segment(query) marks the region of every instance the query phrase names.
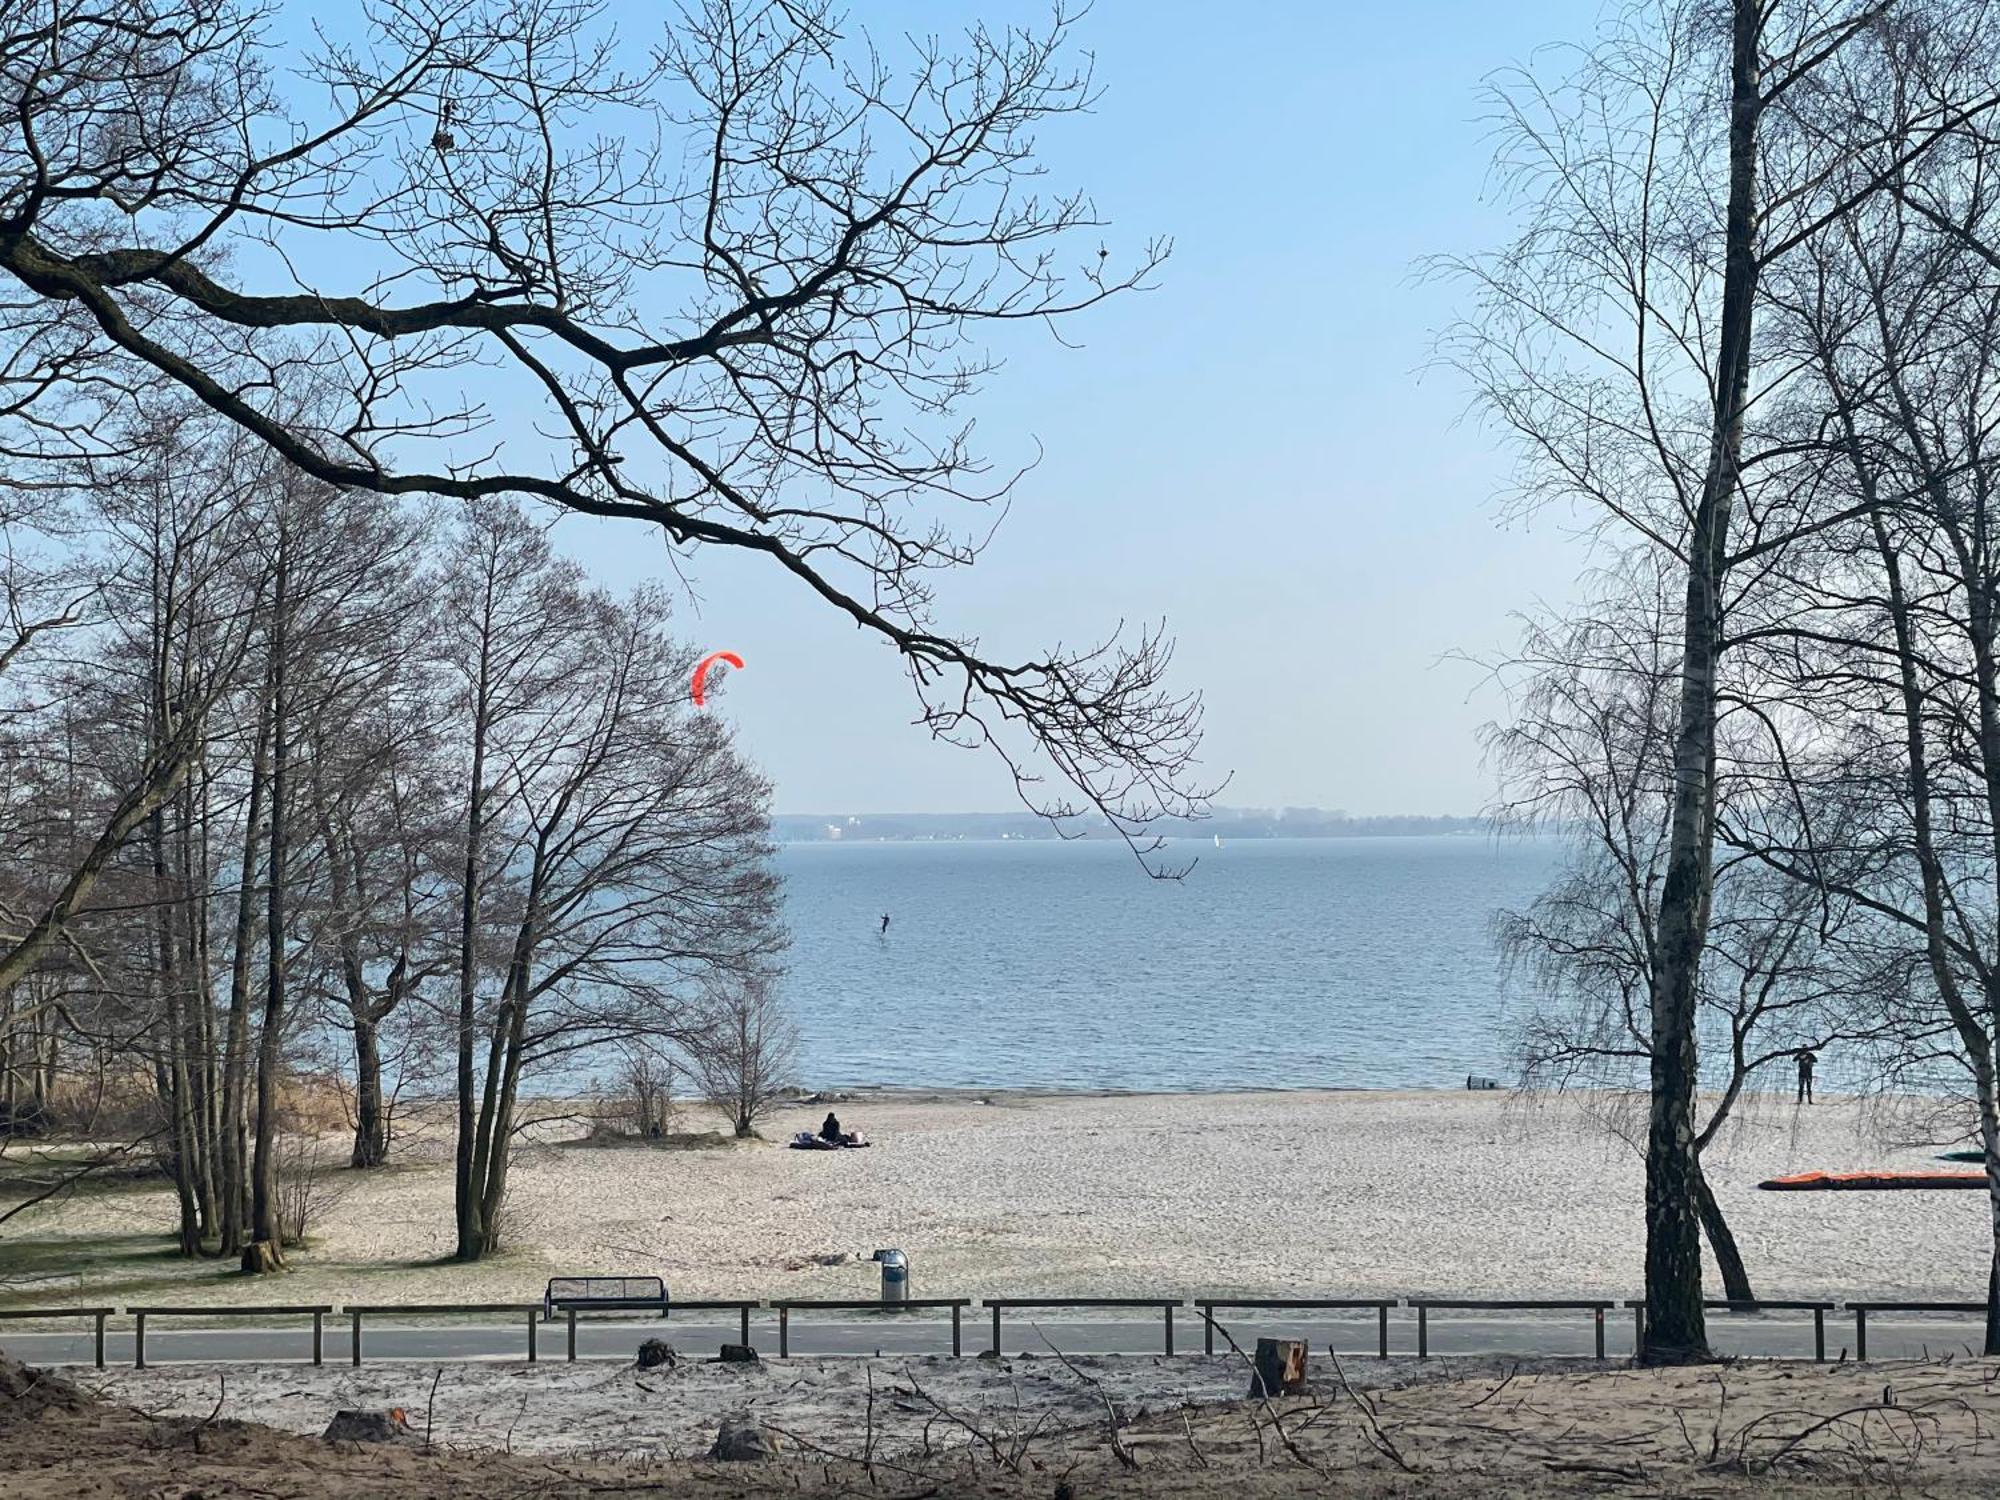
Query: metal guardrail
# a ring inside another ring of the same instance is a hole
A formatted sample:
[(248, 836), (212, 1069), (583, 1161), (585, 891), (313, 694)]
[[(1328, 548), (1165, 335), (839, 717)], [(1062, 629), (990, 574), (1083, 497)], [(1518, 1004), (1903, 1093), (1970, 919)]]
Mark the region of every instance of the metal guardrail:
[(1984, 1316), (1988, 1310), (1988, 1303), (1980, 1302), (1867, 1301), (1846, 1303), (1847, 1310), (1854, 1312), (1856, 1323), (1856, 1359), (1864, 1362), (1867, 1357), (1866, 1333), (1867, 1315), (1872, 1312), (1972, 1314)]
[(221, 1307), (181, 1306), (127, 1308), (135, 1320), (135, 1369), (145, 1369), (145, 1335), (148, 1318), (180, 1317), (312, 1316), (311, 1363), (317, 1366), (323, 1364), (323, 1325), (325, 1316), (335, 1311), (332, 1305), (264, 1305)]
[(527, 1359), (530, 1363), (538, 1362), (538, 1321), (544, 1307), (541, 1302), (526, 1303), (345, 1305), (342, 1310), (350, 1319), (350, 1357), (352, 1366), (359, 1367), (362, 1362), (363, 1316), (400, 1317), (508, 1313), (526, 1317)]
[(789, 1315), (796, 1310), (822, 1310), (868, 1311), (889, 1314), (910, 1310), (946, 1308), (950, 1309), (953, 1357), (962, 1356), (962, 1316), (964, 1309), (972, 1305), (973, 1299), (965, 1298), (911, 1299), (894, 1302), (883, 1302), (878, 1300), (800, 1299), (773, 1299), (768, 1305), (778, 1313), (779, 1357), (789, 1356)]
[(1428, 1321), (1431, 1310), (1537, 1310), (1546, 1311), (1573, 1310), (1590, 1311), (1593, 1315), (1596, 1359), (1605, 1359), (1605, 1313), (1617, 1305), (1614, 1300), (1592, 1299), (1452, 1299), (1408, 1298), (1406, 1305), (1416, 1310), (1418, 1317), (1418, 1359), (1428, 1359)]
[[(1824, 1363), (1826, 1358), (1825, 1321), (1827, 1313), (1837, 1310), (1840, 1304), (1830, 1301), (1775, 1299), (1758, 1299), (1746, 1301), (1722, 1299), (1704, 1301), (1705, 1310), (1737, 1313), (1758, 1314), (1770, 1311), (1809, 1311), (1813, 1313), (1815, 1345), (1815, 1362)], [(1634, 1312), (1634, 1350), (1644, 1343), (1646, 1304), (1645, 1299), (1627, 1299), (1623, 1305)]]
[(675, 1301), (672, 1307), (679, 1312), (700, 1311), (737, 1311), (740, 1318), (740, 1344), (749, 1345), (751, 1341), (751, 1314), (765, 1304), (755, 1299)]
[(83, 1308), (38, 1309), (20, 1309), (0, 1311), (0, 1319), (23, 1320), (87, 1317), (94, 1319), (94, 1354), (95, 1368), (105, 1368), (106, 1320), (117, 1313), (116, 1307), (87, 1307)]
[(1378, 1357), (1386, 1360), (1389, 1356), (1389, 1312), (1399, 1305), (1399, 1298), (1382, 1299), (1196, 1299), (1193, 1304), (1204, 1320), (1204, 1353), (1213, 1355), (1216, 1321), (1212, 1311), (1217, 1308), (1252, 1310), (1376, 1310), (1378, 1317)]
[[(1175, 1353), (1175, 1312), (1190, 1304), (1204, 1322), (1204, 1353), (1214, 1353), (1217, 1311), (1375, 1311), (1377, 1326), (1376, 1355), (1389, 1358), (1389, 1314), (1400, 1306), (1416, 1312), (1418, 1359), (1429, 1358), (1429, 1324), (1432, 1311), (1578, 1311), (1592, 1314), (1596, 1358), (1605, 1358), (1605, 1312), (1621, 1306), (1633, 1312), (1635, 1347), (1644, 1341), (1646, 1304), (1641, 1299), (1316, 1298), (1158, 1297), (1065, 1297), (929, 1298), (887, 1303), (861, 1299), (716, 1299), (670, 1303), (675, 1312), (728, 1311), (738, 1314), (741, 1342), (750, 1344), (752, 1313), (767, 1306), (778, 1314), (779, 1357), (789, 1357), (789, 1322), (793, 1311), (891, 1312), (945, 1308), (951, 1315), (953, 1355), (963, 1355), (962, 1320), (966, 1309), (977, 1305), (992, 1313), (992, 1353), (1001, 1354), (1003, 1313), (1033, 1309), (1157, 1310), (1161, 1313), (1164, 1354)], [(163, 1318), (311, 1317), (311, 1363), (323, 1364), (325, 1317), (343, 1312), (351, 1322), (351, 1363), (361, 1364), (363, 1320), (505, 1313), (525, 1320), (529, 1362), (539, 1359), (538, 1319), (548, 1311), (546, 1302), (492, 1303), (201, 1306), (184, 1304), (125, 1308), (134, 1321), (134, 1368), (145, 1369), (148, 1323)], [(1729, 1313), (1811, 1312), (1816, 1362), (1826, 1361), (1826, 1315), (1844, 1310), (1855, 1315), (1856, 1359), (1866, 1360), (1869, 1314), (1896, 1313), (1984, 1316), (1988, 1305), (1981, 1301), (1759, 1299), (1755, 1301), (1708, 1300), (1705, 1309)], [(105, 1366), (107, 1322), (121, 1311), (112, 1306), (0, 1309), (0, 1321), (87, 1319), (92, 1321), (95, 1364)], [(566, 1319), (567, 1359), (575, 1360), (577, 1313), (592, 1310), (667, 1310), (663, 1299), (581, 1299), (557, 1302)]]
[(992, 1352), (997, 1358), (1001, 1353), (1002, 1310), (1040, 1308), (1159, 1308), (1164, 1314), (1164, 1351), (1167, 1356), (1174, 1355), (1174, 1312), (1184, 1304), (1177, 1298), (1000, 1298), (982, 1300), (981, 1305), (992, 1312)]

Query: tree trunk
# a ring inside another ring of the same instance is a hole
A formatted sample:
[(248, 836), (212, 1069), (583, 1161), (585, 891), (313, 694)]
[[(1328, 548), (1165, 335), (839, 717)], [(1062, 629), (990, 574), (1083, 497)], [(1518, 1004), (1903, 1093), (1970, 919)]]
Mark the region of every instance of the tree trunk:
[(276, 1093), (285, 1011), (287, 805), (288, 740), (286, 674), (288, 587), (288, 542), (281, 532), (274, 582), (271, 646), (271, 765), (266, 949), (268, 957), (265, 1003), (259, 1045), (253, 1158), (251, 1238), (254, 1246), (268, 1246), (268, 1255), (256, 1264), (283, 1264), (281, 1236), (277, 1213), (275, 1138)]
[(1734, 0), (1724, 283), (1709, 461), (1689, 543), (1682, 644), (1682, 680), (1674, 748), (1674, 788), (1668, 859), (1658, 918), (1659, 938), (1651, 981), (1651, 1106), (1647, 1154), (1646, 1322), (1641, 1364), (1685, 1363), (1710, 1359), (1703, 1308), (1699, 1161), (1696, 1149), (1695, 1108), (1698, 1087), (1697, 998), (1712, 879), (1716, 699), (1729, 522), (1740, 470), (1744, 405), (1747, 399), (1757, 278), (1756, 149), (1762, 93), (1758, 44), (1763, 8), (1758, 0)]
[(256, 932), (256, 875), (260, 856), (269, 749), (269, 695), (260, 706), (252, 757), (233, 940), (231, 980), (222, 1090), (220, 1144), (224, 1170), (220, 1192), (222, 1216), (219, 1250), (223, 1256), (242, 1250), (249, 1218), (245, 1099), (248, 1067), (248, 1035), (251, 998), (251, 960)]
[(350, 1165), (356, 1168), (372, 1168), (385, 1164), (387, 1153), (386, 1123), (383, 1110), (382, 1071), (378, 1025), (357, 1015), (353, 1022), (356, 1062), (356, 1131)]
[(475, 1182), (474, 1165), (476, 1132), (474, 1035), (477, 1009), (478, 950), (477, 946), (486, 808), (485, 770), (491, 666), (493, 597), (489, 582), (482, 623), (472, 709), (472, 738), (460, 918), (457, 1056), (457, 1129), (455, 1161), (456, 1260), (477, 1261), (486, 1249), (479, 1185)]
[(1732, 1232), (1704, 1174), (1697, 1174), (1698, 1205), (1702, 1226), (1724, 1285), (1725, 1298), (1735, 1302), (1754, 1302), (1756, 1298), (1741, 1254)]

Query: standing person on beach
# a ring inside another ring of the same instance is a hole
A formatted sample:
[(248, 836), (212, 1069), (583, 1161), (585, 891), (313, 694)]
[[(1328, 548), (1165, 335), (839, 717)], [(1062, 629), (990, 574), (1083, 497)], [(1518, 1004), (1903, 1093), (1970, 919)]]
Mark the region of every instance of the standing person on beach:
[(1802, 1046), (1794, 1055), (1797, 1066), (1798, 1089), (1796, 1102), (1813, 1103), (1813, 1074), (1817, 1059), (1816, 1054), (1810, 1046)]

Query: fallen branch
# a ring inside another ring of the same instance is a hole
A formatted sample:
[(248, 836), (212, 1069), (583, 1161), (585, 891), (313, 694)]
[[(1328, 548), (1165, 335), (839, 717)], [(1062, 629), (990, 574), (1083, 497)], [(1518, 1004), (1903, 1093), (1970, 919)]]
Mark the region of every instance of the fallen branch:
[(1106, 1410), (1109, 1439), (1113, 1454), (1125, 1468), (1137, 1469), (1137, 1460), (1123, 1439), (1117, 1409), (1101, 1383), (1078, 1368), (1065, 1353), (1043, 1334), (1038, 1325), (1034, 1325), (1037, 1334), (1066, 1369), (1096, 1393)]

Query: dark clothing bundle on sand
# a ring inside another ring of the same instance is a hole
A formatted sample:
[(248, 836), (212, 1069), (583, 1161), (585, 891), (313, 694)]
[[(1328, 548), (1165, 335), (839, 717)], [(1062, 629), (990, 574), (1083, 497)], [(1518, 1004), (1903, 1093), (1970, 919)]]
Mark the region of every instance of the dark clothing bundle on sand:
[(865, 1147), (870, 1144), (860, 1132), (843, 1133), (836, 1115), (829, 1111), (817, 1136), (805, 1131), (798, 1132), (790, 1143), (791, 1149), (810, 1150), (827, 1150)]
[(819, 1136), (807, 1131), (797, 1132), (788, 1144), (792, 1150), (833, 1150), (868, 1147), (870, 1143), (860, 1132), (842, 1133), (836, 1132), (830, 1137), (823, 1129)]

